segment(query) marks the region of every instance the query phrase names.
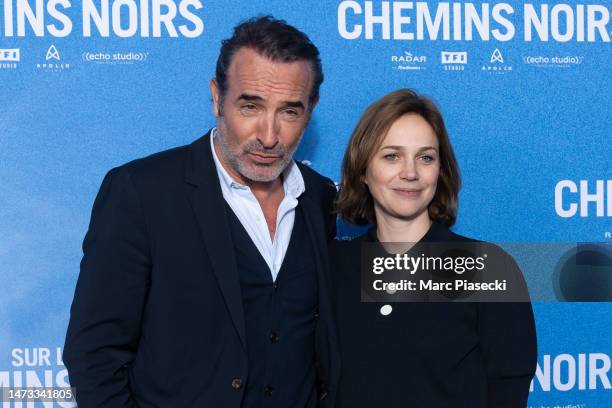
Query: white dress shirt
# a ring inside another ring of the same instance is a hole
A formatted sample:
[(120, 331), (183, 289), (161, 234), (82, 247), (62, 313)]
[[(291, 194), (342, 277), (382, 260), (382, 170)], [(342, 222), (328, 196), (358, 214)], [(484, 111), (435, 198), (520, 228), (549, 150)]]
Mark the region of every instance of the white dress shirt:
[(277, 212), (275, 236), (271, 239), (268, 227), (262, 210), (256, 198), (249, 187), (235, 181), (224, 168), (217, 157), (213, 141), (217, 134), (217, 128), (212, 128), (210, 140), (212, 153), (221, 187), (223, 197), (239, 220), (270, 269), (273, 281), (275, 282), (283, 261), (289, 244), (295, 218), (295, 212), (298, 202), (297, 198), (305, 191), (304, 179), (296, 163), (292, 160), (282, 174), (285, 197), (280, 204)]

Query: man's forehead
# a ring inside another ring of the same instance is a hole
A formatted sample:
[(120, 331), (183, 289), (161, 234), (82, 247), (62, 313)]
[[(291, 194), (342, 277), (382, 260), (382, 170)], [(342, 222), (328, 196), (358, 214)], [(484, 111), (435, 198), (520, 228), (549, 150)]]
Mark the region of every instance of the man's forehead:
[(275, 96), (300, 100), (308, 98), (312, 89), (313, 77), (311, 66), (308, 61), (284, 62), (273, 61), (250, 49), (242, 48), (233, 56), (228, 72), (228, 88), (235, 93), (260, 96), (264, 99)]

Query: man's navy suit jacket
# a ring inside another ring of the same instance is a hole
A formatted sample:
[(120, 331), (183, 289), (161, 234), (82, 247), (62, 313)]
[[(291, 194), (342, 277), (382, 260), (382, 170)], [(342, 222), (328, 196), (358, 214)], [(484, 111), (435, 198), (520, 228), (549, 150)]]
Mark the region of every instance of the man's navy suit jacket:
[[(245, 325), (239, 278), (221, 190), (210, 146), (209, 133), (191, 144), (134, 161), (110, 171), (105, 177), (93, 207), (90, 225), (83, 244), (84, 253), (74, 298), (64, 352), (64, 361), (80, 407), (174, 407), (239, 408), (249, 375), (245, 337)], [(332, 406), (339, 369), (339, 354), (328, 294), (327, 242), (335, 235), (335, 218), (331, 212), (335, 189), (332, 182), (298, 163), (307, 188), (299, 199), (305, 217), (308, 233), (315, 251), (319, 288), (319, 310), (316, 327), (316, 346), (319, 400), (321, 406)]]

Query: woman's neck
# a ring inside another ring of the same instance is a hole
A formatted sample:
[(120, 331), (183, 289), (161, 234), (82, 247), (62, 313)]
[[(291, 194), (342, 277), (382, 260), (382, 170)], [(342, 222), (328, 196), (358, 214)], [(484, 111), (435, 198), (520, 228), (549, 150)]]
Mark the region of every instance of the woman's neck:
[(420, 241), (428, 231), (432, 223), (428, 215), (427, 210), (424, 213), (413, 219), (407, 220), (401, 219), (385, 214), (376, 214), (377, 222), (377, 235), (380, 242), (395, 242), (414, 243)]

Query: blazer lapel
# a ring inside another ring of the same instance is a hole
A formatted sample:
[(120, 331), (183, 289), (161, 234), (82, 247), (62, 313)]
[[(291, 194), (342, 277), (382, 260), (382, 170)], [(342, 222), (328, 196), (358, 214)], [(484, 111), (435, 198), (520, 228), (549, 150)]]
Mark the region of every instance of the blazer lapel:
[(321, 348), (318, 352), (327, 364), (325, 371), (327, 378), (323, 379), (327, 390), (320, 390), (320, 398), (325, 398), (326, 391), (331, 391), (332, 399), (335, 394), (333, 387), (337, 382), (337, 375), (340, 371), (339, 348), (334, 316), (331, 307), (332, 303), (329, 294), (329, 268), (325, 222), (319, 200), (314, 200), (308, 193), (308, 185), (301, 202), (309, 236), (315, 252), (315, 260), (317, 268), (319, 285), (319, 313), (324, 330), (319, 334), (323, 336)]
[(244, 348), (246, 350), (245, 322), (242, 301), (239, 276), (235, 259), (228, 221), (225, 215), (225, 205), (214, 162), (210, 145), (210, 130), (206, 135), (192, 143), (190, 161), (187, 167), (186, 180), (193, 188), (189, 197), (194, 212), (200, 228), (205, 246), (209, 257), (219, 286), (225, 300), (226, 305)]

